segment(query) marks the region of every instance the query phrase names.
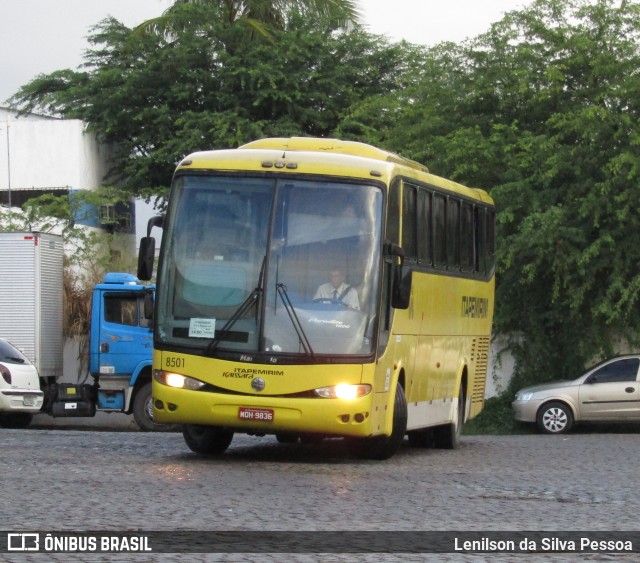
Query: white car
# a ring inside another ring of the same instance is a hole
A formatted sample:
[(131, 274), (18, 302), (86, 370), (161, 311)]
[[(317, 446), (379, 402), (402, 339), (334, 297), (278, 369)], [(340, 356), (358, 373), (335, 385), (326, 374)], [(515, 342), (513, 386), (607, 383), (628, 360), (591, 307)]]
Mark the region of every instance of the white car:
[(18, 350), (4, 339), (0, 339), (0, 426), (11, 428), (24, 428), (30, 424), (34, 413), (38, 413), (43, 405), (44, 394), (40, 387), (39, 375), (35, 366)]

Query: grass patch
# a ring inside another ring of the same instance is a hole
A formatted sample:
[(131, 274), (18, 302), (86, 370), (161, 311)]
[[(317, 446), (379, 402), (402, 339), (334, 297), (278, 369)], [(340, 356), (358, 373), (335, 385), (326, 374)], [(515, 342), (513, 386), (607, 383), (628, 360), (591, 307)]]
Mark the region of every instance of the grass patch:
[(533, 425), (525, 425), (514, 419), (514, 414), (511, 404), (513, 398), (511, 394), (507, 393), (503, 393), (502, 395), (486, 399), (483, 411), (476, 417), (466, 422), (463, 428), (463, 434), (470, 435), (486, 434), (490, 435), (511, 434), (528, 434), (535, 431)]

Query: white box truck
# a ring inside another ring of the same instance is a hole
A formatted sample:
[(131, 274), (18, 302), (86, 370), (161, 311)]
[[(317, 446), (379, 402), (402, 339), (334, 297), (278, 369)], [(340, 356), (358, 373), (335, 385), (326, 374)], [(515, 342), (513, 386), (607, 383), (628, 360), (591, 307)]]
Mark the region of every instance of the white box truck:
[(62, 376), (63, 322), (63, 267), (64, 251), (62, 235), (34, 232), (0, 232), (0, 335), (22, 351), (37, 368), (42, 379), (55, 378)]

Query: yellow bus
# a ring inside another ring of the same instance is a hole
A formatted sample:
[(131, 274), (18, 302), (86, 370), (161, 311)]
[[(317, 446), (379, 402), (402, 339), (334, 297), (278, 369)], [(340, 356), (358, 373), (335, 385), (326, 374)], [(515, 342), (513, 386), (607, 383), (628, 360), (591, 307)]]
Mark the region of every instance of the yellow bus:
[[(162, 218), (163, 235), (158, 269), (154, 324), (153, 418), (159, 423), (180, 424), (188, 447), (199, 454), (216, 455), (226, 451), (234, 434), (275, 435), (282, 442), (344, 437), (359, 456), (383, 460), (395, 454), (407, 434), (411, 445), (456, 448), (463, 421), (478, 414), (483, 407), (494, 300), (494, 205), (488, 194), (430, 174), (426, 167), (392, 153), (362, 143), (318, 138), (271, 138), (253, 142), (236, 149), (191, 153), (175, 170), (166, 217)], [(152, 218), (140, 249), (138, 277), (151, 278), (155, 243), (150, 230), (161, 221)]]

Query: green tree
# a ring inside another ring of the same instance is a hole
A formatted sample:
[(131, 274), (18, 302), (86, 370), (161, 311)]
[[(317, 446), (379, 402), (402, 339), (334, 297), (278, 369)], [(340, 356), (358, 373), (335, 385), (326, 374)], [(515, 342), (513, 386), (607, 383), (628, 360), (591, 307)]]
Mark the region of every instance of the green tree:
[(349, 28), (358, 22), (360, 18), (356, 0), (178, 0), (161, 16), (143, 23), (140, 28), (166, 34), (173, 34), (186, 28), (206, 27), (207, 19), (198, 17), (202, 13), (184, 11), (185, 6), (212, 8), (216, 10), (214, 17), (229, 26), (239, 22), (247, 25), (264, 37), (269, 35), (269, 29), (285, 29), (290, 13), (295, 11), (307, 18), (319, 19), (335, 28)]
[[(634, 241), (640, 233), (640, 190), (638, 170), (640, 159), (640, 5), (635, 1), (537, 0), (523, 10), (511, 12), (484, 34), (462, 45), (441, 45), (426, 51), (399, 103), (386, 95), (364, 101), (342, 125), (376, 136), (376, 141), (428, 164), (432, 171), (470, 185), (489, 189), (498, 206), (498, 276), (496, 330), (512, 336), (511, 346), (519, 362), (514, 385), (576, 375), (585, 363), (639, 342), (640, 322), (636, 313), (640, 297), (640, 250)], [(377, 105), (383, 120), (365, 109)]]

